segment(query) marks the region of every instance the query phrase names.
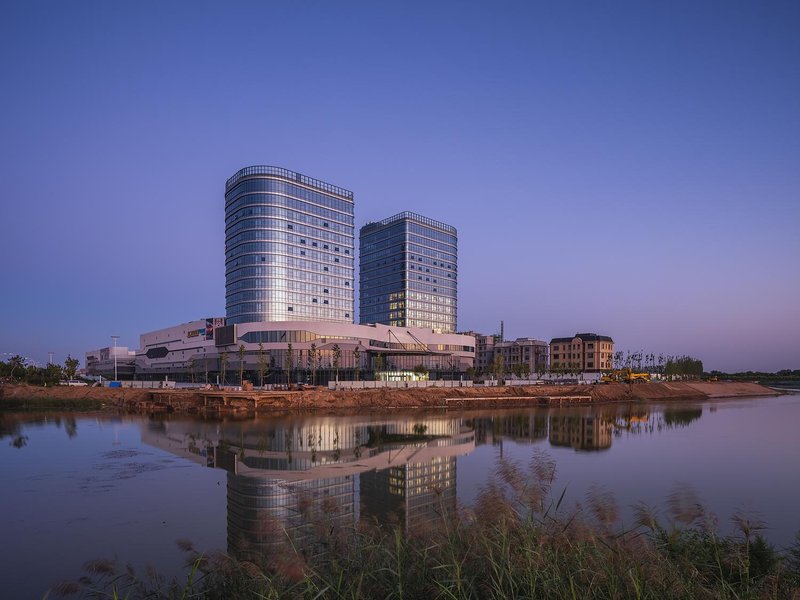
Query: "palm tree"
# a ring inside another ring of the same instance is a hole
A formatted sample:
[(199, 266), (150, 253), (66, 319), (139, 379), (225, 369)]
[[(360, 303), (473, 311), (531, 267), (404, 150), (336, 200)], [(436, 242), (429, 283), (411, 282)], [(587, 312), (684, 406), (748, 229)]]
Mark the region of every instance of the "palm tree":
[(336, 374), (336, 379), (337, 385), (339, 378), (339, 366), (341, 355), (341, 349), (338, 344), (334, 344), (332, 349), (333, 355), (333, 366), (335, 370)]
[(221, 384), (225, 386), (225, 381), (228, 364), (228, 351), (223, 351), (220, 355)]
[(291, 372), (293, 369), (293, 348), (290, 342), (287, 347), (287, 352), (285, 360), (285, 369), (287, 373), (287, 386), (291, 386)]
[(266, 356), (264, 352), (263, 343), (260, 342), (258, 345), (259, 349), (259, 367), (260, 381), (260, 385), (263, 389), (264, 383), (264, 374), (266, 370), (267, 366), (267, 360)]
[(361, 364), (361, 359), (360, 342), (353, 351), (353, 355), (355, 371), (355, 380), (358, 381), (360, 372)]
[(240, 385), (244, 385), (243, 376), (244, 365), (245, 347), (243, 344), (240, 344), (238, 351), (239, 356), (240, 368)]

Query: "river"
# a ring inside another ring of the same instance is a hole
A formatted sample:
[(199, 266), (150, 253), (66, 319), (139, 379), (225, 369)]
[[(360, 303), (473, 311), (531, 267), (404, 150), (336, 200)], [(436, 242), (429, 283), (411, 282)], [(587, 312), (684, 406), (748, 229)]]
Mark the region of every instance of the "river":
[(107, 414), (0, 413), (0, 506), (3, 512), (0, 551), (5, 598), (38, 598), (59, 581), (78, 578), (86, 561), (104, 558), (146, 573), (148, 564), (169, 577), (182, 573), (184, 557), (176, 541), (207, 551), (219, 550), (250, 559), (271, 545), (276, 530), (289, 532), (297, 544), (313, 544), (313, 533), (303, 516), (322, 511), (344, 525), (366, 520), (391, 521), (409, 529), (422, 526), (445, 511), (471, 507), (489, 480), (513, 474), (549, 482), (548, 503), (563, 499), (558, 509), (565, 513), (602, 498), (622, 529), (635, 526), (635, 505), (647, 504), (666, 525), (700, 506), (723, 534), (732, 532), (731, 517), (738, 513), (765, 522), (764, 535), (780, 549), (792, 543), (800, 525), (800, 435), (800, 393), (777, 397), (561, 408), (373, 413), (357, 416), (307, 415), (204, 420), (181, 417), (112, 416)]

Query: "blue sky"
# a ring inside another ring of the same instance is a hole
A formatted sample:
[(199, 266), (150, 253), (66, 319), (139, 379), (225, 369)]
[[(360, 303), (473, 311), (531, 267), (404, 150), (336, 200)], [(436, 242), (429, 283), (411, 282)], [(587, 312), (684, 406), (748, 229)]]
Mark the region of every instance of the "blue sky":
[(3, 271), (0, 350), (45, 361), (50, 350), (58, 361), (110, 343), (110, 335), (119, 334), (121, 345), (137, 347), (140, 333), (207, 316), (224, 315), (223, 197), (225, 180), (244, 165), (280, 165), (355, 191), (357, 226), (410, 209), (459, 228), (459, 328), (493, 333), (504, 319), (506, 336), (549, 338), (588, 330), (613, 336), (618, 348), (698, 356), (708, 367), (726, 370), (800, 368), (800, 8), (795, 2), (82, 2), (6, 2), (0, 24), (0, 179)]

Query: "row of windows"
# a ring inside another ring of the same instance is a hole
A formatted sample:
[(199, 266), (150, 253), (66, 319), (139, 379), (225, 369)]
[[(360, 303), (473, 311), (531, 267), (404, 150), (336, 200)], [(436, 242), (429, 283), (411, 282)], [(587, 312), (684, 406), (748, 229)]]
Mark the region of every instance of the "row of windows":
[(456, 256), (452, 254), (440, 252), (418, 246), (410, 242), (408, 245), (409, 260), (414, 260), (425, 264), (429, 263), (432, 264), (435, 260), (449, 270), (456, 270)]
[(321, 320), (333, 322), (352, 323), (351, 313), (319, 305), (313, 305), (313, 307), (298, 306), (296, 310), (292, 307), (278, 308), (248, 312), (243, 312), (234, 316), (229, 315), (227, 320), (228, 324), (238, 324), (262, 321), (287, 321), (298, 320), (302, 321)]
[[(275, 258), (283, 260), (275, 260), (274, 264), (283, 265), (292, 269), (301, 269), (321, 272), (339, 275), (352, 281), (353, 273), (353, 267), (349, 267), (337, 264), (320, 265), (322, 264), (311, 260), (298, 253), (297, 257), (284, 254), (280, 254)], [(261, 242), (242, 243), (236, 250), (226, 254), (226, 259), (231, 259), (249, 253), (263, 254), (268, 251), (264, 247), (269, 243)], [(229, 264), (228, 273), (233, 272)]]
[[(288, 277), (291, 267), (303, 270), (313, 269), (327, 273), (340, 273), (343, 268), (348, 280), (352, 278), (353, 266), (349, 259), (342, 260), (331, 263), (323, 260), (313, 260), (318, 257), (316, 251), (310, 251), (299, 248), (287, 247), (294, 252), (285, 252), (275, 253), (267, 242), (260, 247), (262, 252), (236, 255), (226, 261), (226, 275), (230, 274), (239, 268), (251, 265), (259, 266), (264, 273), (270, 273), (275, 276)], [(296, 273), (292, 271), (292, 278), (298, 277)], [(327, 268), (320, 269), (320, 264)], [(242, 246), (249, 246), (252, 244), (245, 244)]]
[[(258, 302), (245, 302), (234, 305), (226, 305), (226, 310), (228, 317), (235, 317), (246, 314), (261, 315), (265, 313), (283, 315), (279, 320), (315, 320), (304, 318), (327, 316), (341, 320), (349, 317), (351, 310), (348, 306), (337, 306), (331, 304), (304, 302), (299, 299), (289, 300), (281, 306), (273, 307), (272, 303)], [(265, 319), (254, 319), (258, 321)], [(304, 300), (306, 295), (302, 295)]]
[(417, 300), (430, 303), (456, 306), (456, 300), (455, 296), (451, 297), (447, 296), (437, 295), (421, 292), (410, 292), (407, 294), (408, 300)]
[(405, 280), (399, 278), (401, 273), (394, 273), (381, 278), (373, 278), (362, 276), (360, 281), (362, 296), (376, 297), (403, 290), (397, 288), (433, 292), (447, 296), (456, 296), (456, 282), (452, 280), (442, 280), (436, 281), (429, 277), (423, 276), (411, 277)]
[[(319, 257), (345, 263), (352, 262), (349, 248), (342, 249), (340, 246), (322, 241), (318, 241), (294, 234), (281, 231), (258, 229), (254, 229), (241, 232), (226, 240), (226, 248), (230, 249), (241, 243), (249, 241), (264, 241), (273, 242), (275, 244), (267, 247), (273, 251), (281, 251), (288, 246), (288, 250), (295, 249), (307, 250), (309, 248), (317, 248), (325, 252), (319, 253)], [(307, 248), (298, 248), (305, 245)], [(346, 255), (344, 259), (341, 254)]]
[(354, 226), (354, 218), (352, 212), (346, 213), (341, 213), (334, 210), (292, 198), (276, 195), (255, 194), (242, 196), (230, 203), (226, 207), (226, 218), (241, 209), (262, 205), (267, 206), (276, 206), (317, 216), (327, 222), (336, 221), (348, 226)]
[(412, 244), (423, 249), (428, 249), (442, 253), (444, 255), (455, 256), (457, 252), (454, 246), (441, 242), (432, 240), (413, 235), (408, 238), (409, 250)]
[(455, 288), (448, 286), (446, 282), (442, 282), (435, 284), (428, 283), (420, 279), (421, 280), (410, 280), (407, 285), (408, 289), (417, 292), (439, 293), (451, 291), (455, 296)]
[[(342, 230), (338, 233), (335, 228), (329, 228), (301, 222), (297, 220), (258, 215), (242, 217), (226, 227), (226, 237), (246, 229), (271, 229), (281, 231), (290, 230), (307, 237), (316, 238), (352, 248), (353, 244), (353, 236), (348, 234), (348, 229), (345, 225), (339, 226)], [(259, 209), (247, 209), (251, 212)], [(314, 216), (307, 219), (316, 219)]]
[(402, 303), (388, 303), (384, 301), (376, 301), (372, 298), (362, 296), (361, 307), (363, 311), (390, 313), (394, 311), (398, 311), (406, 313), (410, 312), (420, 311), (431, 314), (441, 314), (443, 315), (456, 314), (456, 309), (455, 305), (440, 303), (429, 303), (414, 301), (409, 301), (405, 307)]
[(408, 326), (413, 327), (429, 328), (436, 332), (447, 333), (453, 332), (455, 329), (455, 321), (449, 322), (444, 322), (428, 320), (408, 320)]
[(449, 272), (440, 267), (422, 265), (411, 262), (407, 264), (390, 261), (390, 265), (385, 261), (376, 261), (366, 264), (362, 260), (361, 277), (362, 281), (370, 282), (377, 276), (383, 275), (387, 272), (392, 273), (402, 273), (407, 272), (409, 277), (421, 275), (450, 280), (455, 279), (455, 273)]
[[(409, 298), (407, 302), (409, 306), (413, 305), (415, 308), (432, 305), (433, 306), (456, 306), (457, 304), (455, 295), (447, 296), (436, 294), (430, 294), (415, 292), (409, 294)], [(368, 294), (361, 290), (360, 295), (361, 305), (365, 307), (372, 305), (379, 305), (386, 306), (395, 299), (391, 297), (391, 294)]]
[(412, 261), (428, 265), (436, 266), (455, 271), (456, 267), (456, 254), (440, 252), (413, 243), (396, 245), (389, 247), (385, 247), (374, 245), (366, 247), (362, 238), (360, 249), (360, 260), (364, 268), (372, 268), (375, 263), (384, 264)]
[(408, 223), (408, 229), (409, 233), (426, 238), (428, 240), (440, 242), (451, 247), (454, 252), (457, 245), (457, 237), (453, 235), (436, 230), (414, 223)]
[(282, 195), (308, 203), (312, 203), (352, 215), (354, 209), (352, 201), (345, 200), (320, 192), (312, 190), (287, 182), (270, 179), (259, 178), (244, 180), (225, 193), (226, 205), (226, 210), (229, 203), (238, 196), (242, 194), (263, 193)]
[(370, 261), (391, 257), (398, 259), (404, 259), (406, 247), (404, 238), (399, 238), (393, 243), (378, 243), (380, 244), (370, 243), (362, 238), (360, 240), (360, 254), (363, 261), (372, 262)]
[(329, 288), (315, 288), (306, 284), (298, 284), (285, 291), (269, 290), (250, 290), (229, 294), (226, 299), (226, 305), (230, 306), (244, 302), (266, 300), (277, 303), (284, 303), (287, 292), (290, 297), (295, 293), (306, 302), (326, 304), (338, 308), (352, 309), (353, 305), (352, 297), (331, 293)]
[[(242, 276), (238, 270), (230, 272), (226, 278), (230, 281), (226, 285), (226, 293), (247, 289), (278, 288), (287, 288), (285, 283), (288, 279), (284, 276), (285, 270), (281, 269), (275, 269), (276, 275)], [(292, 282), (308, 282), (334, 290), (339, 290), (344, 294), (353, 294), (349, 280), (344, 280), (338, 277), (305, 271), (296, 271), (293, 275)]]
[[(567, 351), (571, 349), (574, 350), (581, 350), (582, 344), (578, 343), (574, 343), (572, 344), (563, 344), (563, 350)], [(611, 350), (613, 346), (611, 343), (599, 343), (599, 350)], [(556, 351), (561, 349), (559, 344), (552, 344), (552, 350)], [(594, 343), (586, 343), (585, 345), (587, 349), (594, 349)]]
[(241, 336), (242, 340), (249, 343), (303, 343), (314, 342), (322, 337), (327, 340), (334, 339), (338, 339), (354, 341), (360, 339), (355, 337), (341, 336), (320, 336), (313, 332), (302, 330), (278, 330), (276, 331), (257, 331), (249, 332)]

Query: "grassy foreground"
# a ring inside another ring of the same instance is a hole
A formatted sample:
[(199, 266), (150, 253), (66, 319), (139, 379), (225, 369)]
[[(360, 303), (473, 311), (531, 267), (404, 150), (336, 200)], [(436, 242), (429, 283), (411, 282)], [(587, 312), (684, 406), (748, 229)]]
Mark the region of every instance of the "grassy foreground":
[(308, 515), (308, 529), (316, 534), (313, 548), (298, 549), (295, 537), (267, 518), (261, 533), (272, 541), (267, 552), (256, 558), (243, 545), (240, 554), (253, 560), (237, 560), (225, 554), (201, 555), (187, 542), (179, 542), (192, 568), (186, 583), (168, 583), (151, 573), (144, 581), (129, 567), (120, 573), (112, 561), (93, 561), (85, 566), (90, 575), (77, 582), (66, 582), (52, 590), (51, 594), (111, 598), (143, 598), (276, 599), (280, 598), (477, 599), (539, 598), (544, 599), (800, 599), (800, 533), (796, 545), (778, 553), (758, 532), (760, 525), (736, 516), (737, 532), (729, 537), (717, 536), (711, 519), (689, 493), (678, 491), (667, 500), (673, 522), (683, 525), (664, 527), (646, 507), (638, 507), (638, 525), (632, 530), (619, 530), (614, 499), (600, 488), (589, 495), (585, 506), (568, 513), (561, 511), (561, 500), (549, 495), (555, 465), (538, 460), (526, 474), (518, 465), (500, 460), (495, 479), (484, 488), (474, 509), (456, 514), (444, 512), (418, 530), (362, 524), (357, 527), (338, 527), (331, 507)]

